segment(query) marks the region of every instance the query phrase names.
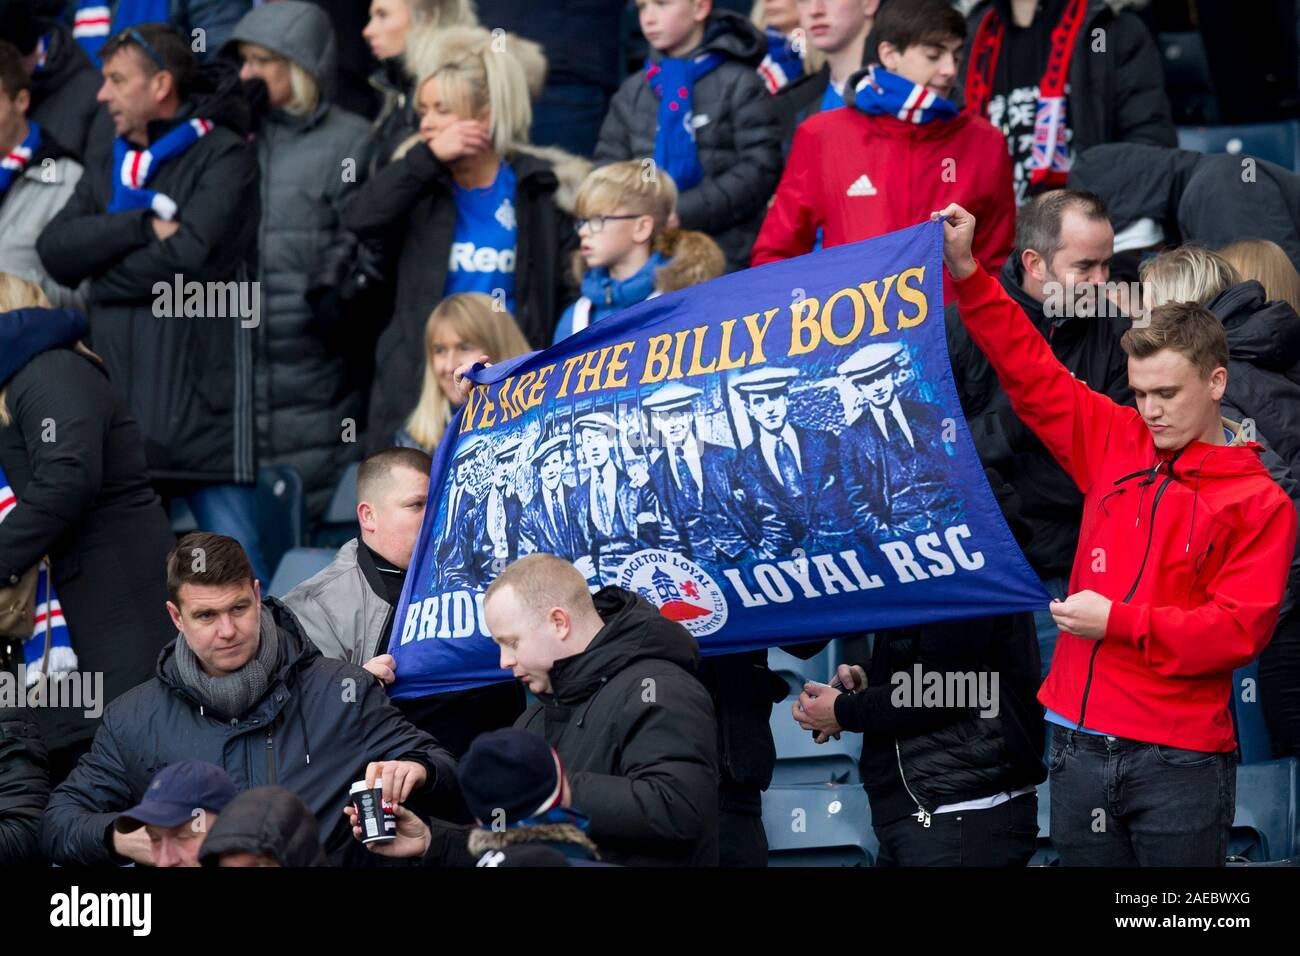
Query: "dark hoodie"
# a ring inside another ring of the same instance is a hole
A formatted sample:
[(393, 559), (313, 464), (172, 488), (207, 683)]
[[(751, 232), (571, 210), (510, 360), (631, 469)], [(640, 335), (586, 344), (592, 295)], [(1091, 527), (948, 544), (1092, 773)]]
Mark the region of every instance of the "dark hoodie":
[[(773, 101), (755, 70), (766, 53), (766, 39), (748, 20), (733, 12), (718, 9), (709, 17), (702, 44), (687, 57), (713, 52), (723, 55), (726, 61), (694, 84), (693, 99), (697, 153), (706, 176), (700, 184), (680, 194), (677, 209), (682, 227), (707, 233), (718, 242), (732, 271), (748, 267), (752, 246), (781, 173), (780, 129)], [(594, 158), (597, 165), (654, 156), (659, 101), (641, 70), (627, 78), (614, 96), (602, 127)], [(662, 56), (652, 51), (652, 61)]]
[(1127, 143), (1097, 145), (1080, 153), (1070, 173), (1069, 187), (1091, 191), (1105, 199), (1117, 233), (1143, 218), (1155, 220), (1171, 246), (1191, 240), (1216, 249), (1236, 240), (1264, 238), (1277, 243), (1300, 269), (1300, 176), (1271, 162), (1232, 154), (1203, 154), (1180, 149)]
[(588, 833), (607, 861), (628, 865), (717, 865), (719, 857), (718, 828), (718, 765), (714, 713), (709, 694), (695, 677), (700, 657), (695, 641), (682, 626), (663, 617), (651, 603), (626, 590), (606, 586), (593, 597), (605, 625), (582, 654), (556, 661), (550, 672), (552, 693), (542, 694), (514, 725), (540, 734), (558, 751), (570, 783), (573, 801), (591, 820)]
[(251, 279), (259, 214), (257, 160), (246, 140), (250, 118), (234, 67), (216, 60), (200, 68), (192, 90), (176, 116), (148, 124), (150, 143), (191, 117), (210, 119), (216, 126), (182, 154), (162, 164), (147, 186), (177, 202), (179, 231), (164, 242), (156, 239), (148, 209), (108, 213), (112, 192), (111, 162), (85, 172), (72, 197), (42, 232), (36, 248), (50, 277), (72, 289), (89, 277), (88, 311), (93, 331), (91, 345), (103, 359), (141, 429), (152, 479), (251, 483), (254, 479), (252, 420), (252, 339), (237, 294), (233, 310), (227, 289), (218, 315), (183, 315), (184, 303), (173, 303), (168, 320), (159, 322), (157, 283), (173, 287), (176, 280), (222, 283)]
[(239, 795), (224, 808), (204, 841), (200, 856), (201, 865), (218, 867), (222, 853), (244, 853), (268, 857), (282, 867), (328, 866), (318, 833), (318, 824), (311, 811), (296, 794), (280, 786), (269, 785), (255, 788)]

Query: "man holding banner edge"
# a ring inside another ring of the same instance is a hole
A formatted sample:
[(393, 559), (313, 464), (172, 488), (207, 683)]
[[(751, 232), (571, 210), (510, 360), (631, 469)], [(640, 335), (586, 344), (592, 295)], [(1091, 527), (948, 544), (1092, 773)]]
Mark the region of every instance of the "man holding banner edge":
[[(1245, 440), (1218, 415), (1226, 380), (1227, 349), (1221, 324), (1199, 307), (1183, 304), (1159, 308), (1122, 338), (1138, 409), (1120, 406), (1072, 378), (1017, 306), (971, 255), (976, 219), (956, 204), (944, 208), (944, 263), (955, 284), (961, 319), (994, 368), (1017, 414), (1049, 449), (1085, 493), (1085, 516), (1067, 598), (1050, 606), (1062, 633), (1047, 681), (1039, 693), (1051, 727), (1052, 837), (1065, 865), (1223, 865), (1235, 806), (1235, 740), (1228, 706), (1234, 669), (1256, 658), (1273, 634), (1296, 534), (1296, 510), (1259, 461), (1261, 446)], [(1106, 811), (1106, 827), (1094, 826), (1098, 808)], [(1122, 784), (1125, 801), (1114, 799)]]

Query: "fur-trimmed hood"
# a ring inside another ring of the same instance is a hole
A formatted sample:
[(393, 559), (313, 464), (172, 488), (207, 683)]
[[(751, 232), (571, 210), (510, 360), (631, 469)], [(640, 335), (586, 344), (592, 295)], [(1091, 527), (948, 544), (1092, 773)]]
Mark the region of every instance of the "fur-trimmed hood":
[(599, 859), (599, 854), (595, 845), (579, 827), (570, 823), (539, 823), (516, 827), (500, 831), (480, 828), (470, 831), (467, 844), (470, 855), (478, 857), (489, 851), (525, 844), (535, 844), (539, 843), (569, 845), (583, 848), (594, 859)]

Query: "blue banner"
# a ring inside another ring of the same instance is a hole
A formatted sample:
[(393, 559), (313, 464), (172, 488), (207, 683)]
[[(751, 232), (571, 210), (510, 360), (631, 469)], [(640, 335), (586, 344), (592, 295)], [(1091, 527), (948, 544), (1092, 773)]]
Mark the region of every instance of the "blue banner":
[(508, 679), (485, 625), (482, 593), (501, 570), (518, 557), (538, 551), (560, 555), (578, 565), (593, 588), (612, 584), (640, 593), (692, 632), (706, 656), (865, 631), (1042, 608), (1049, 598), (1017, 545), (993, 499), (961, 412), (947, 356), (942, 302), (942, 224), (926, 223), (889, 235), (750, 270), (646, 301), (541, 352), (474, 372), (475, 387), (434, 456), (429, 503), (388, 646), (397, 663), (392, 697), (416, 697)]

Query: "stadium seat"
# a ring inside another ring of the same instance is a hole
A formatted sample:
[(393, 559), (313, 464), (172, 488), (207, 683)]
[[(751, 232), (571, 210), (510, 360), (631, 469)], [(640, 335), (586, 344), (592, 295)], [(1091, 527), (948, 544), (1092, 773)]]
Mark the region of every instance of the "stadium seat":
[(770, 648), (768, 652), (768, 667), (782, 677), (796, 695), (802, 688), (803, 680), (808, 679), (827, 682), (831, 679), (836, 646), (833, 640), (821, 652), (806, 661), (796, 657), (777, 647)]
[(281, 559), (289, 550), (302, 546), (305, 515), (302, 478), (296, 468), (284, 464), (259, 468), (256, 490), (256, 517), (260, 547), (267, 568), (278, 568)]
[(1232, 711), (1243, 764), (1254, 764), (1271, 760), (1273, 756), (1271, 742), (1258, 696), (1259, 686), (1259, 664), (1257, 659), (1246, 666), (1235, 671), (1233, 677)]
[(1218, 123), (1219, 109), (1215, 88), (1202, 37), (1197, 31), (1160, 33), (1158, 40), (1164, 70), (1166, 91), (1172, 108), (1175, 124)]
[(1297, 782), (1300, 758), (1288, 758), (1261, 763), (1242, 764), (1237, 767), (1236, 813), (1230, 838), (1229, 863), (1278, 863), (1286, 861), (1300, 861), (1300, 822), (1297, 818)]
[(865, 792), (858, 785), (822, 785), (795, 787), (773, 786), (763, 795), (763, 821), (769, 844), (769, 866), (873, 866), (879, 854), (879, 845), (871, 826), (869, 806)]
[(856, 784), (860, 782), (858, 763), (861, 753), (862, 739), (860, 734), (844, 733), (839, 741), (832, 739), (823, 744), (814, 743), (810, 732), (801, 729), (791, 716), (790, 706), (795, 698), (788, 698), (785, 702), (775, 705), (770, 722), (776, 747), (777, 761), (772, 783), (780, 786), (840, 783)]
[(1300, 121), (1281, 121), (1283, 122), (1203, 127), (1179, 127), (1178, 132), (1180, 148), (1206, 153), (1224, 153), (1254, 157), (1272, 162), (1294, 172), (1300, 172)]
[(323, 518), (312, 534), (313, 546), (337, 548), (360, 534), (356, 513), (356, 479), (359, 463), (353, 462), (348, 465), (334, 488)]
[(333, 559), (335, 553), (332, 549), (309, 548), (292, 548), (285, 553), (278, 563), (270, 584), (269, 592), (271, 596), (281, 598), (296, 586), (326, 567)]

